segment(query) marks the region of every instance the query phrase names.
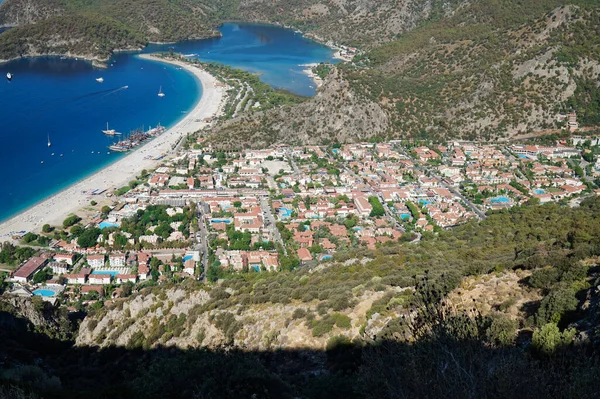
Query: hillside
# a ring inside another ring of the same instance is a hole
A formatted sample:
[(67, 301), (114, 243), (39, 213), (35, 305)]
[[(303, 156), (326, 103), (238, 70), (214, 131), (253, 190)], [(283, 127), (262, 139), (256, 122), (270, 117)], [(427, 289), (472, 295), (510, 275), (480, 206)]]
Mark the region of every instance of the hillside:
[(220, 34), (215, 28), (221, 23), (222, 8), (227, 6), (228, 2), (211, 2), (179, 0), (175, 1), (158, 0), (146, 1), (138, 0), (122, 2), (116, 0), (83, 2), (68, 0), (37, 0), (33, 1), (7, 0), (0, 4), (0, 26), (16, 26), (0, 36), (2, 43), (0, 59), (8, 59), (25, 55), (52, 54), (66, 54), (104, 60), (115, 50), (140, 48), (149, 42), (170, 42), (186, 39), (210, 37)]
[(346, 75), (352, 86), (383, 106), (391, 117), (393, 134), (399, 136), (459, 137), (470, 139), (500, 139), (539, 129), (557, 128), (556, 115), (573, 107), (578, 113), (581, 126), (598, 126), (600, 91), (597, 78), (600, 74), (600, 11), (596, 2), (571, 1), (580, 5), (563, 6), (549, 10), (552, 6), (570, 3), (561, 1), (536, 1), (520, 3), (482, 0), (463, 8), (452, 17), (427, 24), (368, 53), (367, 68), (348, 66)]
[[(233, 274), (218, 284), (201, 285), (189, 280), (186, 284), (148, 286), (126, 298), (97, 304), (80, 325), (76, 346), (66, 348), (64, 343), (35, 337), (33, 331), (19, 333), (20, 308), (39, 321), (26, 304), (4, 306), (0, 311), (4, 325), (0, 347), (6, 369), (0, 377), (0, 389), (19, 389), (49, 397), (182, 397), (239, 397), (241, 391), (249, 397), (293, 397), (322, 398), (343, 396), (349, 398), (440, 397), (518, 397), (595, 397), (600, 365), (598, 355), (598, 260), (600, 244), (600, 199), (590, 198), (574, 209), (551, 205), (522, 207), (492, 214), (483, 222), (474, 222), (437, 236), (426, 234), (421, 244), (395, 243), (373, 251), (361, 250), (340, 255), (333, 260), (310, 269), (302, 268), (290, 272)], [(173, 384), (181, 387), (174, 393)]]

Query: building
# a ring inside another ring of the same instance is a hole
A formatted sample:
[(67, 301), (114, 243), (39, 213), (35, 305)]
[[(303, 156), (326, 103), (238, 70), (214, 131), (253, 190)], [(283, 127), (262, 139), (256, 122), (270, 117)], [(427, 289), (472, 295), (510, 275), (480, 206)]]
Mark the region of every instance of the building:
[(94, 268), (103, 267), (105, 263), (105, 256), (100, 254), (101, 255), (89, 255), (87, 258), (87, 262), (90, 267)]
[(47, 263), (51, 255), (47, 254), (43, 254), (38, 257), (32, 257), (26, 262), (16, 271), (14, 273), (12, 277), (13, 280), (19, 282), (27, 282), (32, 277), (34, 273), (43, 268)]
[(301, 248), (297, 250), (297, 254), (299, 258), (302, 263), (309, 262), (313, 260), (313, 258), (310, 252), (305, 248)]
[(134, 274), (119, 274), (117, 275), (116, 276), (116, 282), (120, 284), (130, 282), (135, 284), (137, 281), (137, 276)]
[(88, 280), (89, 284), (110, 284), (111, 282), (111, 275), (109, 274), (90, 274)]
[(194, 275), (195, 269), (195, 262), (193, 259), (189, 259), (184, 262), (183, 272), (187, 273), (191, 275)]
[(75, 257), (75, 255), (71, 254), (55, 254), (54, 259), (56, 262), (60, 262), (65, 263), (69, 265), (73, 265)]
[(111, 267), (118, 267), (125, 266), (126, 264), (126, 258), (125, 254), (112, 254), (110, 255), (109, 256), (109, 262)]
[(62, 274), (66, 274), (68, 272), (69, 266), (68, 264), (60, 262), (52, 262), (48, 263), (48, 265), (52, 270), (53, 274), (58, 275)]
[(356, 196), (354, 199), (354, 203), (358, 212), (359, 212), (359, 215), (365, 217), (369, 216), (372, 210), (372, 207), (367, 198), (363, 196)]
[(67, 284), (85, 284), (87, 275), (82, 273), (78, 273), (80, 274), (66, 274), (62, 275), (67, 279)]

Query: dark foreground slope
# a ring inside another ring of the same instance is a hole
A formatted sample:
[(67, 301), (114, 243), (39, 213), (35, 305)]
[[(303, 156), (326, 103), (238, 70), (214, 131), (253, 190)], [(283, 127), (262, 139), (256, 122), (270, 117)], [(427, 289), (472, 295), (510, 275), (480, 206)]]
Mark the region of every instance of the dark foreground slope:
[[(47, 325), (29, 312), (30, 321), (20, 317), (21, 305), (3, 303), (0, 323), (1, 393), (18, 390), (22, 398), (30, 392), (45, 398), (107, 397), (190, 398), (294, 398), (377, 398), (428, 397), (445, 398), (566, 397), (595, 398), (600, 371), (599, 355), (598, 258), (600, 254), (600, 200), (592, 197), (575, 210), (554, 205), (529, 206), (491, 215), (484, 223), (471, 224), (436, 237), (426, 236), (422, 244), (396, 244), (374, 252), (347, 254), (340, 262), (308, 271), (249, 274), (227, 278), (219, 287), (188, 286), (184, 289), (211, 291), (211, 301), (194, 311), (198, 319), (207, 312), (228, 312), (234, 318), (227, 326), (213, 318), (219, 329), (237, 323), (229, 342), (220, 346), (180, 348), (172, 345), (173, 332), (169, 314), (154, 306), (155, 313), (144, 312), (143, 319), (152, 321), (152, 327), (139, 331), (126, 346), (116, 347), (110, 341), (126, 331), (119, 326), (124, 317), (113, 320), (98, 342), (73, 347), (67, 328), (49, 338)], [(354, 336), (332, 334), (324, 347), (291, 348), (280, 342), (263, 349), (244, 344), (248, 333), (262, 324), (269, 325), (268, 310), (282, 301), (299, 308), (307, 302), (313, 310), (303, 315), (315, 334), (321, 321), (333, 316), (332, 306), (342, 313), (356, 298), (341, 300), (337, 296), (373, 289), (388, 293), (374, 304), (366, 320), (385, 320), (384, 327), (376, 331), (367, 327)], [(484, 314), (470, 308), (450, 303), (448, 293), (461, 298), (463, 276), (480, 276), (485, 280), (513, 270), (524, 274), (518, 285), (536, 289), (540, 299), (522, 305), (523, 316), (512, 318), (503, 311), (513, 305), (500, 303), (493, 313)], [(91, 322), (104, 323), (114, 311), (127, 309), (127, 302), (150, 292), (139, 292), (129, 299), (109, 304), (83, 321), (79, 334), (90, 329)], [(264, 312), (251, 321), (244, 317), (244, 311), (256, 305)], [(50, 319), (59, 320), (66, 315), (40, 308)], [(369, 260), (363, 264), (344, 264), (350, 258), (361, 256)], [(191, 310), (177, 336), (188, 334)], [(161, 296), (169, 287), (159, 286), (147, 289)], [(408, 295), (397, 287), (412, 287)]]

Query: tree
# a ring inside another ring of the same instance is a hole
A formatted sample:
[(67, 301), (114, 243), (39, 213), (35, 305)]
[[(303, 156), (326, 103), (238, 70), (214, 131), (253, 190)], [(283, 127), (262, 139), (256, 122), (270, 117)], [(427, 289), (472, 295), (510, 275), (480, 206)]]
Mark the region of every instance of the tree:
[(101, 208), (101, 213), (102, 213), (106, 215), (110, 213), (111, 209), (112, 208), (106, 205)]
[(92, 206), (96, 206), (97, 204), (97, 202), (93, 200), (91, 201), (90, 202), (91, 207)]
[(29, 243), (35, 241), (38, 237), (37, 235), (31, 232), (27, 232), (23, 237), (23, 241), (26, 243)]
[(68, 216), (63, 222), (63, 226), (65, 229), (74, 225), (80, 221), (81, 221), (81, 218), (75, 214)]
[(48, 224), (44, 224), (42, 228), (42, 232), (44, 233), (48, 233), (52, 232), (53, 228)]
[(562, 346), (568, 345), (572, 340), (576, 332), (574, 329), (567, 329), (561, 333), (557, 325), (553, 323), (548, 323), (543, 326), (535, 330), (534, 331), (532, 339), (532, 345), (535, 349), (544, 354), (549, 355), (553, 354), (556, 350)]
[(96, 245), (98, 237), (99, 237), (102, 231), (98, 228), (85, 229), (85, 230), (78, 238), (77, 242), (80, 247), (86, 248), (93, 247)]
[(52, 271), (50, 268), (46, 268), (42, 270), (41, 270), (34, 274), (33, 281), (36, 284), (40, 284), (45, 282), (51, 278), (52, 276)]

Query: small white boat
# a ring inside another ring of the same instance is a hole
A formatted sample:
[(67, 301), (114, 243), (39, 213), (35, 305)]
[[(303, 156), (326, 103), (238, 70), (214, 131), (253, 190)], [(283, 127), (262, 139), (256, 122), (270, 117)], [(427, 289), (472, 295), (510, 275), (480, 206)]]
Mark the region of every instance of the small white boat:
[(160, 86), (158, 96), (160, 97), (164, 97), (165, 95), (162, 91), (162, 86)]
[(8, 81), (10, 82), (12, 79), (12, 75), (9, 71), (6, 75)]
[(45, 162), (42, 160), (41, 163), (42, 164)]
[(51, 156), (54, 156), (56, 154), (52, 153), (51, 152)]
[(48, 139), (47, 146), (50, 147), (51, 147), (51, 142), (49, 137), (49, 133), (48, 135)]
[(106, 130), (102, 130), (103, 133), (109, 136), (112, 136), (119, 135), (121, 134), (117, 132), (113, 129), (109, 129), (109, 126), (107, 121), (107, 126)]
[(60, 157), (63, 157), (63, 154), (60, 154)]
[(100, 83), (101, 83), (105, 80), (101, 77), (97, 78), (96, 77), (96, 81)]

